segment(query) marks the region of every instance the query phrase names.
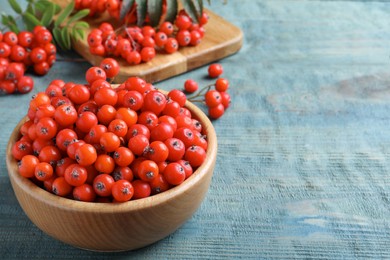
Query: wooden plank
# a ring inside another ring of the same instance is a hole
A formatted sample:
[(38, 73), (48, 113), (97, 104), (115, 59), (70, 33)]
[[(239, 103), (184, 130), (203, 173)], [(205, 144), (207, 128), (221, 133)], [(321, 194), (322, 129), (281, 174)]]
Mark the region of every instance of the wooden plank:
[[(210, 18), (208, 23), (205, 26), (206, 31), (205, 36), (202, 41), (198, 46), (185, 47), (181, 47), (178, 52), (171, 54), (157, 53), (155, 58), (152, 61), (133, 66), (128, 64), (124, 59), (118, 58), (121, 68), (119, 73), (115, 80), (116, 83), (121, 83), (130, 76), (137, 76), (143, 78), (149, 82), (156, 82), (184, 73), (188, 71), (219, 60), (235, 53), (242, 47), (243, 41), (243, 34), (241, 29), (230, 23), (210, 10), (205, 9)], [(114, 24), (117, 23), (108, 17), (104, 15), (98, 18), (89, 18), (85, 20), (90, 24), (90, 28), (85, 30), (86, 34), (84, 38), (74, 43), (74, 49), (82, 56), (93, 65), (99, 65), (103, 57), (90, 54), (87, 39), (87, 35), (92, 29), (98, 27), (102, 21), (108, 20)], [(69, 1), (51, 0), (64, 7)]]

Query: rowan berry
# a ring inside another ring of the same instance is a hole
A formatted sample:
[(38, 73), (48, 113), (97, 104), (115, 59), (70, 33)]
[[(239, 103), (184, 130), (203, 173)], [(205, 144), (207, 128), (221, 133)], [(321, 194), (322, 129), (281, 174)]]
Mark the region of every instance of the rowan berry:
[(105, 133), (108, 131), (106, 126), (101, 124), (100, 124), (93, 126), (90, 130), (88, 134), (89, 138), (89, 143), (94, 144), (100, 144), (100, 139), (103, 133)]
[(185, 30), (189, 29), (192, 23), (190, 18), (186, 15), (178, 15), (178, 17), (176, 17), (175, 24), (179, 29), (180, 30)]
[(78, 117), (75, 123), (77, 128), (81, 131), (85, 133), (88, 133), (92, 127), (98, 124), (98, 120), (96, 115), (92, 112), (88, 111), (81, 113)]
[(7, 80), (18, 81), (24, 74), (24, 68), (22, 64), (20, 63), (13, 62), (9, 64), (5, 71), (5, 79)]
[(72, 193), (75, 200), (87, 202), (91, 202), (95, 201), (96, 195), (96, 194), (93, 188), (90, 184), (85, 183), (81, 185), (73, 188), (73, 192)]
[(177, 161), (181, 159), (184, 156), (185, 152), (185, 146), (183, 142), (180, 139), (176, 138), (170, 138), (166, 140), (165, 139), (164, 144), (167, 146), (168, 150), (169, 151), (167, 160), (172, 161)]
[(64, 104), (57, 107), (54, 113), (54, 118), (56, 122), (57, 123), (61, 126), (70, 126), (74, 124), (77, 120), (78, 118), (76, 109), (70, 104)]
[(140, 156), (144, 153), (149, 145), (149, 140), (146, 136), (139, 134), (135, 136), (130, 138), (128, 142), (128, 147), (135, 155)]
[(141, 180), (149, 182), (153, 181), (159, 174), (159, 169), (157, 163), (151, 160), (144, 160), (139, 164), (138, 169), (137, 177), (141, 179)]
[(115, 182), (115, 181), (111, 175), (107, 174), (100, 174), (96, 176), (93, 182), (93, 187), (96, 194), (100, 196), (105, 197), (112, 195), (112, 189)]
[(0, 57), (3, 58), (7, 58), (11, 53), (11, 48), (8, 44), (4, 42), (0, 42)]
[(188, 148), (187, 149), (184, 156), (184, 159), (188, 161), (192, 167), (197, 167), (201, 165), (204, 161), (206, 157), (206, 153), (204, 149), (199, 146), (193, 145)]
[(164, 33), (168, 36), (169, 36), (173, 33), (174, 29), (174, 27), (172, 23), (168, 21), (166, 21), (162, 23), (159, 28), (159, 32), (163, 32)]
[(24, 60), (26, 53), (26, 52), (25, 48), (19, 45), (13, 45), (11, 48), (11, 52), (9, 57), (12, 61), (17, 62), (22, 62)]
[(193, 173), (193, 169), (191, 165), (188, 161), (182, 159), (182, 160), (177, 161), (177, 163), (179, 163), (183, 168), (185, 172), (185, 177), (186, 179), (192, 175)]
[(229, 81), (227, 79), (223, 78), (218, 78), (215, 83), (215, 89), (220, 92), (224, 92), (228, 90), (229, 86)]
[(115, 59), (111, 58), (104, 58), (100, 64), (100, 67), (105, 71), (106, 75), (108, 78), (112, 78), (116, 76), (119, 72), (120, 67), (119, 66), (118, 62)]
[(190, 128), (186, 127), (180, 127), (182, 128), (178, 128), (174, 133), (174, 137), (180, 139), (184, 144), (186, 148), (190, 147), (193, 143), (194, 139), (194, 133)]
[(152, 141), (165, 141), (165, 140), (173, 137), (174, 131), (173, 127), (170, 124), (166, 123), (162, 122), (164, 123), (158, 123), (158, 125), (152, 129), (151, 128), (150, 139)]
[(110, 105), (104, 105), (98, 109), (97, 114), (98, 121), (100, 124), (107, 125), (113, 120), (116, 118), (117, 111), (114, 106)]
[(71, 101), (75, 104), (78, 105), (82, 104), (86, 102), (90, 99), (90, 93), (89, 89), (85, 86), (80, 84), (76, 84), (69, 92), (68, 96)]
[(196, 46), (200, 44), (201, 43), (202, 35), (199, 31), (200, 30), (192, 30), (190, 33), (190, 41), (189, 45), (194, 46)]
[(48, 140), (54, 138), (57, 133), (57, 124), (53, 119), (48, 117), (40, 118), (36, 125), (36, 132), (37, 138), (43, 139), (44, 140)]
[(209, 77), (213, 78), (217, 78), (219, 76), (223, 73), (223, 68), (221, 64), (214, 63), (214, 64), (209, 65), (208, 70)]
[(184, 106), (187, 99), (186, 95), (181, 91), (177, 89), (174, 89), (170, 91), (169, 90), (168, 97), (169, 98), (179, 103), (179, 104), (182, 108)]
[(138, 179), (131, 182), (132, 186), (133, 186), (134, 192), (132, 199), (135, 199), (133, 200), (149, 197), (151, 194), (151, 187), (149, 183), (150, 182), (148, 182), (141, 180)]
[(187, 30), (179, 30), (179, 31), (176, 35), (176, 39), (180, 47), (181, 46), (188, 46), (190, 44), (191, 40), (191, 33)]
[(148, 159), (153, 161), (157, 163), (163, 162), (168, 159), (169, 152), (168, 148), (163, 141), (153, 141), (148, 147), (147, 149), (146, 156)]
[(123, 179), (128, 181), (132, 181), (134, 177), (133, 174), (132, 170), (127, 166), (117, 166), (111, 174), (115, 181), (117, 181)]
[(111, 132), (106, 132), (101, 135), (99, 142), (103, 149), (107, 152), (112, 152), (114, 151), (120, 146), (121, 142), (118, 136), (115, 134)]
[(43, 48), (39, 47), (36, 47), (32, 49), (30, 53), (30, 58), (33, 63), (40, 63), (46, 61), (47, 57), (47, 53), (46, 52)]
[(125, 107), (129, 108), (135, 111), (138, 111), (142, 107), (144, 102), (144, 98), (142, 94), (139, 92), (134, 90), (130, 90), (125, 94), (123, 102)]
[(139, 124), (135, 124), (131, 126), (130, 126), (128, 130), (128, 133), (126, 137), (128, 139), (137, 135), (144, 135), (148, 140), (150, 137), (150, 132), (149, 127), (148, 129), (145, 125)]
[(132, 51), (128, 53), (125, 58), (128, 64), (129, 63), (131, 65), (137, 65), (141, 63), (142, 59), (141, 54), (137, 51)]
[(155, 36), (154, 38), (156, 46), (161, 47), (162, 47), (167, 43), (168, 37), (166, 33), (161, 31), (159, 31)]
[(156, 53), (154, 48), (152, 47), (143, 47), (140, 53), (141, 57), (141, 59), (143, 62), (147, 62), (152, 60), (155, 57)]
[(140, 113), (138, 117), (138, 121), (137, 123), (145, 125), (149, 130), (151, 130), (158, 125), (158, 116), (154, 113), (150, 111), (144, 111)]
[(47, 74), (50, 69), (50, 66), (48, 62), (44, 61), (43, 62), (37, 63), (33, 65), (34, 72), (38, 75), (42, 76), (43, 75)]
[(125, 180), (119, 180), (115, 182), (112, 187), (112, 195), (115, 200), (119, 202), (123, 202), (128, 201), (132, 198), (134, 193), (134, 189), (132, 185), (129, 181)]
[(171, 162), (173, 163), (169, 163), (164, 170), (164, 172), (162, 173), (166, 181), (170, 184), (175, 186), (180, 184), (185, 180), (186, 176), (186, 174), (184, 169), (180, 164), (176, 162)]
[(67, 153), (68, 157), (74, 160), (75, 160), (76, 151), (82, 146), (85, 144), (86, 144), (86, 142), (82, 140), (73, 140), (67, 147)]
[(178, 50), (179, 46), (179, 45), (176, 39), (171, 37), (170, 36), (167, 40), (166, 45), (165, 43), (164, 48), (165, 52), (170, 54), (176, 52)]
[(58, 160), (60, 160), (62, 157), (61, 151), (60, 151), (58, 147), (57, 148), (54, 144), (52, 145), (47, 145), (43, 147), (39, 153), (38, 157), (40, 162), (45, 162), (49, 163), (53, 166), (55, 166)]
[(52, 40), (52, 34), (47, 29), (43, 29), (34, 34), (34, 39), (38, 44), (43, 46), (44, 45), (51, 42)]
[(115, 134), (119, 137), (125, 137), (127, 133), (128, 129), (126, 122), (120, 119), (114, 119), (109, 123), (108, 128), (109, 131)]
[(64, 157), (57, 161), (57, 163), (55, 167), (55, 174), (58, 176), (64, 176), (65, 172), (68, 167), (69, 166), (76, 163), (76, 161), (68, 157)]
[(64, 197), (72, 193), (73, 187), (67, 182), (63, 176), (62, 177), (58, 177), (55, 179), (54, 180), (52, 184), (52, 192), (56, 195)]
[(215, 107), (222, 103), (222, 99), (219, 91), (215, 90), (210, 90), (206, 92), (205, 97), (205, 101), (206, 105), (210, 108)]
[(16, 160), (21, 160), (24, 156), (29, 154), (33, 154), (33, 150), (32, 147), (31, 142), (19, 140), (20, 141), (15, 142), (15, 143), (13, 146), (11, 151), (13, 156)]
[(86, 73), (86, 81), (90, 84), (91, 84), (96, 80), (101, 79), (106, 80), (106, 74), (104, 70), (102, 68), (98, 67), (92, 67), (88, 69)]
[(129, 148), (125, 147), (121, 146), (123, 147), (119, 147), (114, 151), (113, 156), (112, 156), (116, 164), (120, 166), (127, 166), (131, 164), (135, 158), (133, 153)]
[(65, 177), (66, 182), (72, 186), (80, 186), (84, 184), (86, 182), (87, 178), (87, 170), (82, 166), (76, 163), (77, 164), (72, 164), (67, 167), (64, 174), (64, 179)]
[(82, 166), (87, 166), (91, 165), (96, 162), (97, 156), (96, 149), (90, 144), (82, 144), (75, 152), (75, 158), (78, 164), (79, 164)]
[(12, 46), (18, 44), (18, 38), (17, 34), (11, 31), (8, 31), (3, 34), (3, 38), (2, 41), (10, 46)]
[(138, 122), (138, 113), (133, 110), (129, 108), (123, 107), (122, 107), (117, 110), (115, 117), (115, 118), (123, 120), (129, 128), (130, 127)]
[(58, 148), (63, 151), (66, 151), (68, 146), (73, 140), (77, 140), (78, 136), (77, 136), (76, 132), (71, 129), (67, 128), (65, 128), (61, 130), (56, 134), (55, 141)]
[(221, 102), (225, 109), (229, 107), (231, 102), (231, 97), (229, 93), (225, 92), (220, 92), (222, 102)]
[(224, 113), (225, 111), (224, 105), (223, 104), (219, 104), (219, 105), (213, 107), (209, 107), (208, 110), (208, 114), (211, 118), (216, 119), (220, 118)]
[(110, 156), (106, 154), (102, 154), (98, 155), (96, 160), (94, 164), (95, 169), (100, 173), (102, 173), (109, 174), (113, 172), (115, 168), (115, 163), (114, 159)]
[(151, 91), (147, 93), (144, 97), (144, 100), (142, 109), (145, 111), (150, 111), (154, 113), (155, 115), (159, 115), (164, 109), (166, 105), (167, 101), (167, 100), (164, 94), (159, 91), (155, 90), (156, 91)]
[(34, 82), (32, 78), (29, 76), (22, 76), (18, 81), (16, 85), (18, 92), (24, 94), (29, 92), (33, 90), (34, 86)]
[(185, 81), (184, 86), (184, 90), (188, 93), (193, 93), (197, 91), (199, 87), (198, 88), (198, 83), (195, 81), (191, 79), (189, 79)]

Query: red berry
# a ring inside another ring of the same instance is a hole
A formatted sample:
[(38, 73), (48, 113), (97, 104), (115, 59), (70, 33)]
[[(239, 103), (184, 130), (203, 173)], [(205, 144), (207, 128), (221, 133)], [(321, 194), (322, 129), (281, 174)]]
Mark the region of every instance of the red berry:
[(209, 65), (208, 69), (208, 73), (211, 78), (215, 78), (219, 76), (223, 73), (223, 69), (222, 65), (218, 64), (214, 63), (216, 64), (213, 64)]

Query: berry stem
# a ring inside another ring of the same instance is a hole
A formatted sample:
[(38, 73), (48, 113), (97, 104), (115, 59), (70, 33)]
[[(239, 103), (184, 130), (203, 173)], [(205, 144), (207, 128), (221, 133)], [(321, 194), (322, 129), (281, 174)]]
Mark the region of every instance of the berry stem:
[(194, 95), (188, 98), (189, 101), (195, 102), (199, 102), (199, 101), (195, 99), (197, 98), (204, 95), (204, 93), (205, 93), (210, 90), (213, 85), (214, 87), (214, 83), (210, 84), (206, 86), (201, 89)]

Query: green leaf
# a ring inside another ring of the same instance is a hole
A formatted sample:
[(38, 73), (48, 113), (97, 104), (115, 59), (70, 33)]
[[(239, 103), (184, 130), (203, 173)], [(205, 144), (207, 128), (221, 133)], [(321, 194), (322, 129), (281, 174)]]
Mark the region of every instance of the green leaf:
[(68, 25), (75, 21), (79, 20), (87, 16), (90, 12), (90, 10), (88, 9), (84, 9), (79, 11), (78, 12), (71, 16), (67, 23)]
[(65, 46), (64, 42), (62, 38), (61, 31), (61, 30), (57, 27), (52, 30), (54, 39), (57, 44), (60, 48), (64, 50), (66, 49)]
[(203, 1), (201, 0), (193, 0), (194, 5), (197, 12), (197, 15), (198, 19), (202, 16), (203, 8)]
[(65, 49), (67, 50), (71, 49), (71, 35), (69, 31), (69, 28), (67, 27), (63, 27), (61, 30), (61, 34), (63, 41)]
[(198, 22), (198, 17), (196, 8), (193, 1), (191, 0), (182, 0), (182, 3), (185, 10), (192, 20)]
[(136, 9), (137, 13), (137, 24), (138, 26), (142, 26), (144, 23), (146, 17), (147, 11), (147, 0), (136, 0), (137, 5)]
[(54, 11), (55, 14), (58, 14), (61, 10), (62, 8), (57, 4), (53, 3), (55, 8)]
[(71, 3), (66, 6), (64, 10), (60, 13), (56, 21), (55, 22), (54, 26), (57, 27), (63, 23), (66, 18), (70, 15), (74, 8), (75, 3), (73, 2), (75, 1), (71, 1)]
[(73, 28), (73, 32), (75, 36), (73, 37), (76, 39), (84, 39), (85, 35), (85, 31), (81, 29), (75, 28)]
[(120, 11), (120, 18), (119, 18), (121, 22), (125, 17), (126, 15), (131, 9), (134, 4), (134, 0), (123, 0), (122, 5)]
[(158, 26), (159, 23), (161, 18), (162, 13), (162, 9), (163, 1), (161, 0), (148, 0), (147, 3), (147, 12), (149, 15), (151, 26), (154, 27)]
[(30, 3), (27, 5), (26, 12), (28, 12), (32, 14), (36, 13), (35, 12), (35, 8), (33, 4), (31, 3)]
[(20, 14), (22, 13), (22, 9), (19, 4), (18, 4), (16, 0), (8, 0), (9, 3), (12, 8), (16, 13)]
[(24, 20), (25, 18), (26, 23), (32, 26), (42, 25), (40, 21), (33, 15), (30, 13), (26, 12), (23, 16)]
[(87, 29), (89, 28), (89, 24), (87, 22), (83, 21), (77, 21), (74, 25), (74, 27), (79, 28)]
[(167, 10), (165, 20), (173, 23), (176, 18), (178, 10), (178, 4), (177, 0), (166, 0), (167, 8)]
[(49, 27), (53, 19), (55, 10), (54, 4), (49, 4), (43, 14), (41, 20), (42, 25), (46, 27)]
[(16, 22), (14, 18), (10, 15), (2, 14), (1, 18), (2, 24), (9, 28), (12, 31), (16, 33), (19, 33), (20, 30), (18, 28), (16, 24)]

